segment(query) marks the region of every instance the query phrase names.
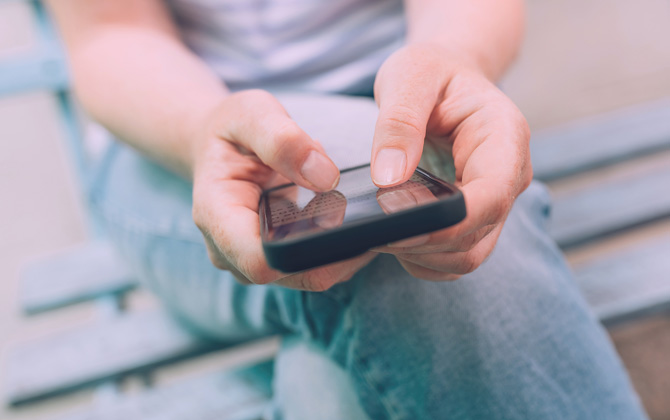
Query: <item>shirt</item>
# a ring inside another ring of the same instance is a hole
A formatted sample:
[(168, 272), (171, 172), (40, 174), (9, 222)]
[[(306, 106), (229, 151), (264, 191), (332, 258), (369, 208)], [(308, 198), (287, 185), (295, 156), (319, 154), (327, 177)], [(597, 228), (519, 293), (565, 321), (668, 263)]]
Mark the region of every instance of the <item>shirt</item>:
[(404, 42), (406, 29), (402, 0), (167, 0), (181, 31), (184, 42), (214, 70), (231, 90), (262, 88), (273, 91), (281, 90), (355, 94), (371, 94), (375, 74), (385, 59)]

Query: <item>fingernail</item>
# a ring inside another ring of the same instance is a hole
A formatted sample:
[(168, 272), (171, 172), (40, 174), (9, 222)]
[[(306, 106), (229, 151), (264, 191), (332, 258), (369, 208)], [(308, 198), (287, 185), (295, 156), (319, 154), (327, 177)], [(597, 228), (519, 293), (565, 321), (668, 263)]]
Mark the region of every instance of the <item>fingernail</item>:
[(392, 247), (412, 247), (422, 245), (428, 242), (429, 238), (430, 238), (430, 234), (424, 234), (392, 243), (387, 246)]
[(315, 187), (322, 191), (329, 191), (336, 187), (339, 180), (339, 172), (332, 162), (320, 153), (314, 150), (310, 152), (301, 169), (301, 173), (304, 178)]
[(403, 150), (395, 148), (382, 148), (377, 154), (374, 162), (374, 166), (372, 174), (373, 181), (380, 186), (390, 185), (400, 181), (404, 174), (406, 166), (406, 155)]

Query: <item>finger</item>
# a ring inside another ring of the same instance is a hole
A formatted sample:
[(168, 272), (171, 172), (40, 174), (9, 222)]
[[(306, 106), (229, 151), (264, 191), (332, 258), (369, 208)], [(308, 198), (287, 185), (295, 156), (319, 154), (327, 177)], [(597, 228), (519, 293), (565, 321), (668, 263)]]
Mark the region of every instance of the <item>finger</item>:
[(209, 211), (208, 219), (215, 220), (225, 220), (227, 223), (208, 223), (205, 229), (196, 216), (196, 222), (206, 238), (212, 238), (208, 242), (210, 258), (218, 268), (229, 270), (234, 269), (251, 282), (255, 284), (267, 284), (275, 281), (285, 276), (285, 274), (271, 268), (267, 265), (262, 248), (257, 213), (247, 207), (236, 205), (226, 206), (222, 205), (219, 209)]
[(236, 279), (239, 282), (246, 285), (253, 284), (250, 280), (225, 258), (209, 235), (202, 233), (205, 240), (208, 257), (215, 267), (221, 270), (229, 271)]
[(329, 191), (335, 187), (339, 179), (339, 171), (331, 159), (327, 157), (322, 146), (311, 139), (289, 116), (277, 99), (269, 93), (261, 90), (248, 90), (233, 95), (224, 105), (228, 107), (225, 113), (230, 118), (224, 132), (219, 133), (222, 137), (256, 154), (262, 162), (298, 185), (317, 191)]
[(442, 91), (441, 80), (435, 76), (435, 68), (425, 64), (429, 62), (423, 57), (414, 57), (405, 50), (401, 50), (386, 61), (378, 73), (375, 85), (375, 94), (380, 110), (375, 129), (371, 158), (372, 178), (375, 184), (381, 187), (393, 186), (408, 180), (418, 164), (420, 159), (428, 121)]
[[(261, 189), (257, 184), (251, 181), (235, 179), (208, 179), (214, 175), (198, 171), (194, 180), (193, 205), (193, 219), (207, 241), (209, 256), (215, 266), (224, 269), (234, 268), (253, 283), (263, 284), (275, 281), (286, 275), (269, 267), (265, 261), (260, 238), (260, 225), (258, 217), (258, 205)], [(235, 154), (231, 153), (227, 160), (228, 166), (235, 167)]]
[(409, 261), (403, 260), (399, 260), (400, 263), (407, 272), (414, 277), (419, 279), (431, 281), (451, 281), (456, 280), (461, 277), (460, 275), (451, 273), (436, 271), (413, 263)]
[(375, 249), (376, 252), (389, 253), (394, 253), (400, 250), (413, 249), (418, 247), (430, 241), (431, 235), (429, 234), (424, 234), (411, 237), (403, 240), (397, 241), (384, 247), (380, 247)]
[(289, 288), (315, 292), (319, 292), (327, 290), (335, 284), (350, 280), (356, 273), (376, 257), (376, 254), (369, 252), (360, 256), (347, 260), (331, 264), (311, 270), (286, 276), (278, 280), (276, 284)]
[[(274, 283), (292, 288), (311, 291), (324, 291), (335, 284), (349, 279), (376, 256), (373, 252), (345, 261), (322, 267), (302, 273), (292, 274), (283, 273), (268, 266), (263, 253), (260, 237), (257, 209), (258, 200), (241, 181), (228, 181), (210, 193), (210, 197), (219, 197), (220, 201), (210, 198), (211, 206), (201, 208), (193, 217), (203, 233), (208, 247), (208, 252), (215, 266), (232, 272), (235, 277), (243, 283), (263, 284)], [(225, 224), (211, 223), (211, 220), (226, 220)]]
[(452, 252), (428, 254), (397, 254), (398, 261), (405, 261), (435, 271), (462, 275), (470, 273), (477, 269), (488, 257), (494, 248), (501, 231), (502, 227), (498, 227), (492, 233), (477, 244), (472, 250), (465, 252)]
[[(423, 253), (446, 251), (461, 251), (466, 250), (502, 223), (509, 212), (514, 201), (514, 197), (509, 186), (495, 178), (481, 177), (461, 187), (464, 197), (467, 214), (464, 220), (451, 227), (431, 234), (430, 241), (410, 252)], [(397, 253), (397, 250), (385, 249), (385, 251)]]
[(506, 218), (514, 202), (515, 197), (509, 186), (502, 183), (497, 179), (483, 178), (479, 178), (461, 187), (468, 212), (465, 219), (459, 224), (455, 226), (452, 234), (462, 237), (473, 233), (483, 228), (495, 226), (503, 222)]
[(414, 241), (406, 244), (404, 241), (396, 242), (383, 247), (376, 248), (375, 251), (384, 253), (399, 254), (403, 253), (410, 254), (427, 254), (445, 252), (466, 252), (475, 247), (478, 243), (495, 229), (498, 225), (490, 225), (484, 227), (473, 233), (463, 236), (455, 236), (450, 228), (444, 229), (440, 231), (434, 232), (422, 242)]
[(481, 116), (477, 115), (470, 121), (457, 131), (454, 152), (457, 177), (462, 180), (461, 190), (464, 196), (468, 213), (465, 220), (456, 227), (457, 234), (464, 235), (473, 232), (484, 226), (497, 224), (505, 219), (515, 199), (528, 184), (533, 176), (529, 158), (527, 132), (523, 120), (514, 121), (511, 116), (507, 122), (504, 118), (498, 118), (489, 124), (484, 124)]

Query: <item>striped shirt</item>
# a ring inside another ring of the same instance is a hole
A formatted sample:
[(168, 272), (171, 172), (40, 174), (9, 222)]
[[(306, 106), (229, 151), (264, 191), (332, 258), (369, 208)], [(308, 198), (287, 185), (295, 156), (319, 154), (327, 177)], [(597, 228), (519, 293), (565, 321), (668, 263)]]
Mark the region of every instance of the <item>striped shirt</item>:
[(402, 0), (167, 0), (183, 34), (184, 42), (210, 66), (232, 90), (262, 88), (274, 91), (286, 90), (331, 93), (370, 94), (376, 72), (387, 57), (403, 44), (405, 36), (405, 24)]

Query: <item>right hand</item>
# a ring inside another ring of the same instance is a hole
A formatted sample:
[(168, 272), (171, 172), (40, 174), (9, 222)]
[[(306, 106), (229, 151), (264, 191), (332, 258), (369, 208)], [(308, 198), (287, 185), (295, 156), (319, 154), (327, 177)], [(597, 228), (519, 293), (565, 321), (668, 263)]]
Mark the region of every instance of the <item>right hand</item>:
[(193, 219), (205, 238), (210, 259), (217, 268), (230, 271), (240, 282), (247, 284), (262, 284), (275, 283), (286, 287), (311, 291), (323, 291), (337, 283), (349, 280), (354, 274), (372, 260), (376, 254), (369, 252), (355, 258), (300, 273), (288, 274), (272, 269), (267, 265), (261, 245), (258, 206), (262, 189), (288, 181), (315, 191), (328, 191), (334, 188), (339, 180), (339, 171), (320, 144), (312, 139), (292, 120), (276, 98), (266, 91), (250, 90), (229, 95), (210, 115), (202, 131), (193, 142)]

